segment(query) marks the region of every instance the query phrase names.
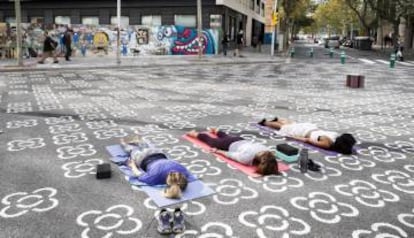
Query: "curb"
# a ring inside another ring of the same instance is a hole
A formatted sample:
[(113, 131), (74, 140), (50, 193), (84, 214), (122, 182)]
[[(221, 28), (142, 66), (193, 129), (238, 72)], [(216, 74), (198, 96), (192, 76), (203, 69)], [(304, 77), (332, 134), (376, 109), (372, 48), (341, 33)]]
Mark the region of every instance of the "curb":
[(180, 62), (176, 62), (170, 63), (167, 62), (163, 63), (157, 63), (136, 65), (132, 64), (118, 65), (114, 64), (106, 65), (100, 65), (88, 67), (86, 66), (82, 66), (51, 68), (45, 68), (27, 67), (9, 66), (2, 68), (0, 68), (0, 72), (25, 72), (44, 71), (48, 71), (57, 70), (61, 71), (72, 70), (83, 70), (106, 69), (112, 69), (117, 68), (121, 69), (137, 67), (135, 68), (149, 68), (163, 66), (175, 66), (198, 65), (220, 65), (253, 64), (263, 63), (266, 64), (277, 63), (281, 63), (284, 61), (281, 59), (275, 59), (244, 61), (223, 62), (219, 62), (209, 61), (205, 59), (189, 61)]

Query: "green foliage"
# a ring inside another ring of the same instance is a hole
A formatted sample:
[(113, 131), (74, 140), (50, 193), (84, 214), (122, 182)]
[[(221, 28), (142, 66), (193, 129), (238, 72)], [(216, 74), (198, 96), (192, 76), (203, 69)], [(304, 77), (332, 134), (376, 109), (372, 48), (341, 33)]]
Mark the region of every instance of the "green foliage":
[(318, 5), (313, 16), (315, 23), (318, 28), (328, 28), (332, 31), (339, 32), (347, 25), (351, 24), (351, 23), (355, 24), (358, 22), (356, 21), (357, 17), (356, 14), (345, 4), (345, 0), (330, 0)]

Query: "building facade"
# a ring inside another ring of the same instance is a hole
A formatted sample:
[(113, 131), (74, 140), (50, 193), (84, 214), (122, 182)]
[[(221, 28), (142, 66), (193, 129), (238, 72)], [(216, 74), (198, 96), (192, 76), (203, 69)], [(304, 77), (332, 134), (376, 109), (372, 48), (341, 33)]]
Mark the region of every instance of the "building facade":
[[(117, 24), (116, 11), (116, 1), (101, 0), (103, 1), (83, 0), (60, 1), (44, 0), (21, 0), (22, 12), (22, 22), (29, 23), (60, 24), (68, 25), (73, 24), (99, 25)], [(246, 45), (250, 45), (254, 36), (263, 37), (264, 32), (265, 18), (264, 8), (265, 6), (265, 0), (202, 0), (202, 24), (203, 28), (213, 28), (220, 29), (229, 35), (230, 39), (234, 41), (236, 36), (241, 28), (245, 33)], [(180, 25), (188, 27), (197, 27), (197, 0), (121, 0), (121, 22), (122, 26), (131, 25)], [(0, 22), (6, 22), (12, 24), (15, 22), (15, 17), (14, 2), (7, 0), (0, 0)]]

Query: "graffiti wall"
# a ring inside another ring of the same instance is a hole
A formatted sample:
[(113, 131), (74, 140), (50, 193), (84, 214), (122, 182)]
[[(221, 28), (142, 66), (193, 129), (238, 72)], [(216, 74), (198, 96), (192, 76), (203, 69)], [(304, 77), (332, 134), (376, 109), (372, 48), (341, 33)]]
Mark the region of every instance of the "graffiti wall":
[[(150, 26), (134, 25), (120, 31), (120, 47), (119, 49), (124, 56), (132, 55), (151, 54), (192, 55), (198, 54), (199, 50), (206, 54), (215, 54), (217, 50), (218, 34), (217, 30), (209, 29), (204, 29), (200, 41), (197, 36), (197, 29), (180, 26), (171, 25), (161, 26)], [(30, 24), (22, 23), (23, 41), (23, 54), (29, 56), (29, 49), (41, 53), (45, 36), (45, 32), (55, 40), (59, 45), (56, 50), (64, 52), (63, 41), (63, 34), (69, 28), (72, 32), (72, 47), (75, 55), (85, 56), (104, 53), (107, 54), (115, 54), (117, 49), (117, 31), (114, 25), (71, 25), (69, 26), (61, 25)], [(10, 25), (5, 23), (0, 23), (0, 50), (6, 51), (6, 53), (0, 51), (2, 58), (7, 57), (14, 57), (13, 52), (16, 46), (16, 27)]]

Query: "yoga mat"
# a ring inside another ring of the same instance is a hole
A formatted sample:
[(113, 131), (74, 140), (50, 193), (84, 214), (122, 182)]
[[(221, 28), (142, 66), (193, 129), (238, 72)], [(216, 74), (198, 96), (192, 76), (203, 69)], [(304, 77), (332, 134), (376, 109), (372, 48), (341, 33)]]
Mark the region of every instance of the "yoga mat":
[[(220, 159), (229, 164), (233, 167), (246, 174), (249, 176), (254, 177), (261, 177), (262, 175), (255, 172), (256, 170), (255, 166), (251, 166), (243, 164), (242, 164), (223, 155), (222, 154), (214, 153), (215, 156)], [(210, 146), (201, 141), (196, 138), (191, 137), (187, 135), (184, 135), (183, 138), (189, 141), (194, 144), (198, 145), (202, 148), (208, 150), (212, 149)], [(285, 171), (289, 170), (290, 167), (284, 163), (278, 162), (278, 170), (281, 171)], [(211, 137), (215, 137), (215, 135), (208, 133)]]
[(151, 186), (138, 180), (138, 179), (133, 173), (130, 167), (124, 164), (127, 160), (129, 158), (128, 153), (124, 151), (121, 145), (112, 145), (106, 147), (106, 149), (112, 157), (111, 156), (111, 161), (117, 164), (119, 169), (127, 178), (130, 184), (135, 186), (139, 186), (154, 202), (158, 207), (162, 207), (169, 206), (184, 202), (190, 200), (200, 198), (214, 194), (216, 192), (199, 180), (195, 180), (188, 183), (186, 190), (182, 193), (182, 197), (179, 199), (171, 199), (163, 197), (162, 192), (167, 185), (161, 185)]
[(314, 150), (324, 154), (332, 156), (336, 156), (340, 155), (340, 153), (333, 151), (328, 150), (312, 145), (311, 144), (300, 141), (288, 136), (281, 134), (278, 130), (264, 126), (254, 122), (250, 124), (250, 125), (255, 127), (261, 130), (281, 136), (285, 137), (286, 139), (294, 141), (294, 142), (302, 145), (302, 146), (311, 150)]

